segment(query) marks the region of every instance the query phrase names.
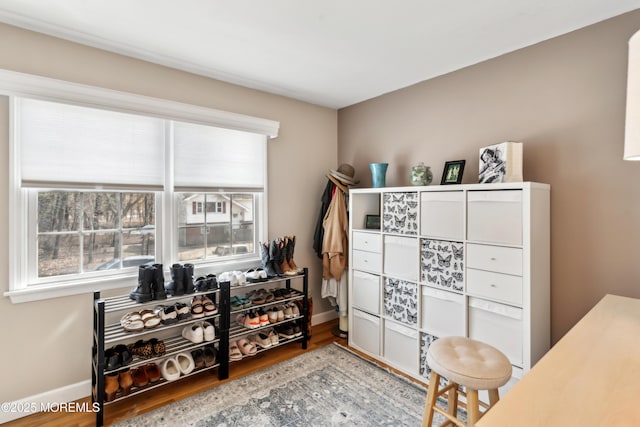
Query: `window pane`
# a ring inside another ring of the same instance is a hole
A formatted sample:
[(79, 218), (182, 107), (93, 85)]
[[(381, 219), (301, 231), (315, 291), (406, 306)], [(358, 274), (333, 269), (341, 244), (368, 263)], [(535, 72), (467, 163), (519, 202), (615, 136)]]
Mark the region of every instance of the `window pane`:
[(76, 192), (53, 191), (49, 192), (38, 192), (38, 232), (46, 232), (75, 231), (79, 229), (80, 215), (80, 193)]
[(83, 230), (117, 229), (119, 225), (119, 193), (89, 192), (83, 194)]
[(78, 273), (80, 272), (80, 265), (79, 236), (76, 234), (58, 234), (54, 235), (43, 235), (38, 237), (38, 277), (46, 277)]
[(120, 252), (119, 233), (113, 232), (106, 232), (102, 233), (83, 233), (83, 270), (88, 271), (120, 268)]
[(191, 227), (179, 227), (178, 232), (178, 257), (180, 261), (204, 259), (204, 226), (193, 226)]
[(216, 257), (223, 256), (228, 256), (233, 254), (231, 247), (231, 234), (230, 225), (227, 221), (227, 223), (212, 225), (209, 226), (209, 232), (207, 236), (207, 246), (208, 248), (207, 255)]

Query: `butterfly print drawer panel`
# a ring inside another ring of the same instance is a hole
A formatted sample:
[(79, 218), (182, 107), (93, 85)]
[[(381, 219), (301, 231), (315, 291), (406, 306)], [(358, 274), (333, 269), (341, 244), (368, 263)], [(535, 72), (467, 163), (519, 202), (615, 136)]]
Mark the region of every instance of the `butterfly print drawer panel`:
[(437, 287), (457, 292), (462, 292), (464, 288), (464, 247), (463, 243), (428, 239), (421, 239), (421, 281), (430, 286)]
[(385, 311), (386, 316), (394, 320), (410, 325), (417, 325), (418, 312), (417, 307), (417, 284), (407, 281), (389, 278), (385, 278), (385, 295), (384, 299)]
[(393, 233), (413, 235), (417, 235), (418, 229), (418, 192), (393, 192), (383, 194), (383, 231), (387, 233)]

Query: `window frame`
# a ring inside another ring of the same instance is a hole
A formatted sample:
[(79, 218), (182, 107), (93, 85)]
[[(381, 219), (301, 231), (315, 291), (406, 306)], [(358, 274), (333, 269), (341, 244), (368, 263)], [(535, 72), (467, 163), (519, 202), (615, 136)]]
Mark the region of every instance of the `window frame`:
[[(266, 136), (266, 142), (278, 136), (279, 122), (265, 119), (167, 100), (74, 83), (0, 69), (0, 95), (8, 97), (9, 110), (9, 291), (4, 293), (14, 303), (20, 303), (73, 295), (90, 293), (96, 290), (104, 290), (134, 286), (137, 269), (123, 269), (95, 275), (87, 273), (79, 280), (58, 280), (35, 286), (28, 283), (28, 222), (32, 219), (29, 210), (29, 190), (21, 187), (17, 144), (19, 140), (16, 124), (15, 104), (18, 97), (24, 97), (158, 117), (163, 119), (180, 121), (256, 133)], [(156, 259), (165, 265), (165, 271), (177, 258), (176, 234), (177, 230), (177, 208), (173, 202), (172, 160), (165, 163), (167, 182), (164, 191), (156, 192)], [(259, 257), (259, 253), (255, 256), (220, 261), (200, 260), (195, 262), (199, 274), (216, 273), (224, 270), (245, 268), (255, 264)], [(268, 233), (268, 202), (267, 157), (265, 151), (264, 188), (255, 227), (259, 227), (257, 240), (264, 241)], [(171, 159), (172, 144), (166, 144), (167, 156)]]

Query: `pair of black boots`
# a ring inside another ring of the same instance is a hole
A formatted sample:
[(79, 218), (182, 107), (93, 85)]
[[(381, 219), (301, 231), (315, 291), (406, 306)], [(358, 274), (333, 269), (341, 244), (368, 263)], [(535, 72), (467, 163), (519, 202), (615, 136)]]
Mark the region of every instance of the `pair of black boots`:
[(130, 293), (129, 297), (139, 303), (143, 303), (153, 300), (167, 299), (167, 295), (165, 291), (163, 269), (163, 264), (154, 264), (152, 265), (140, 265), (138, 271), (138, 284)]
[(299, 273), (298, 268), (293, 260), (293, 254), (295, 246), (295, 237), (289, 237), (285, 236), (284, 238), (278, 238), (274, 239), (269, 242), (262, 242), (260, 245), (262, 265), (269, 278), (280, 277), (297, 275)]
[(193, 278), (194, 272), (194, 265), (188, 263), (183, 265), (179, 264), (173, 264), (170, 269), (171, 278), (171, 282), (166, 285), (165, 289), (168, 294), (172, 296), (180, 296), (186, 294), (191, 294), (195, 291)]

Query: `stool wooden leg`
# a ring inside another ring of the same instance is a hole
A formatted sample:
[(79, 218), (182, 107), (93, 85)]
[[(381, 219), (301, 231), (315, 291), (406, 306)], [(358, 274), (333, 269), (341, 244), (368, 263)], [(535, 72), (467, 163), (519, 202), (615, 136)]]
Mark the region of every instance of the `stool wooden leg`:
[[(453, 387), (449, 390), (447, 400), (447, 413), (453, 417), (453, 418), (457, 418), (458, 396), (458, 384), (450, 382), (453, 384)], [(454, 422), (449, 425), (455, 426)]]
[(435, 406), (439, 388), (440, 375), (433, 371), (431, 371), (430, 378), (423, 416), (422, 427), (431, 427), (434, 413), (433, 408)]
[(499, 393), (498, 389), (493, 389), (488, 391), (489, 396), (490, 408), (494, 405), (499, 401)]
[(480, 413), (479, 412), (479, 406), (478, 391), (473, 389), (467, 388), (467, 416), (468, 420), (467, 422), (467, 426), (474, 427), (479, 418)]

